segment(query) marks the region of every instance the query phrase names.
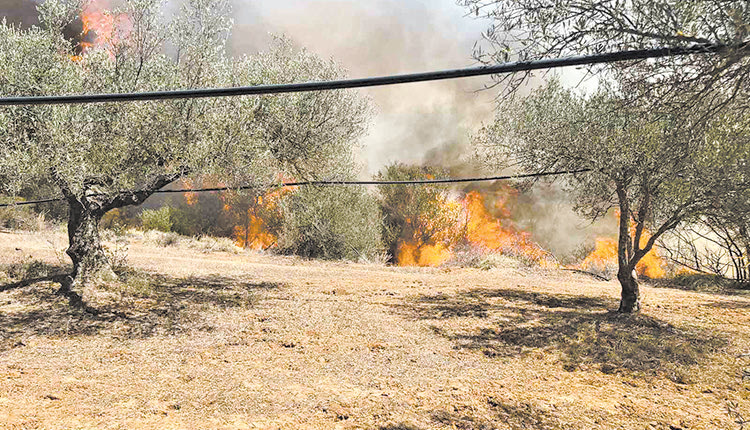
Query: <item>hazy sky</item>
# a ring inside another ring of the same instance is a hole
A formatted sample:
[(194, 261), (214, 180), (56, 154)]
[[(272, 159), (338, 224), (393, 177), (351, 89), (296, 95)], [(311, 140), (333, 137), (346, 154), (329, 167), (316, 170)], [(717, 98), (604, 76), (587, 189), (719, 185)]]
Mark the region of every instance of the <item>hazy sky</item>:
[[(235, 26), (232, 47), (234, 51), (250, 53), (269, 46), (270, 34), (285, 34), (297, 43), (326, 58), (332, 57), (349, 70), (351, 77), (362, 77), (464, 67), (476, 65), (471, 56), (472, 46), (488, 23), (464, 17), (465, 11), (451, 0), (301, 0), (234, 0)], [(492, 118), (494, 92), (478, 91), (490, 78), (471, 78), (447, 81), (399, 85), (361, 90), (373, 99), (377, 110), (369, 135), (364, 140), (364, 158), (371, 173), (390, 161), (421, 162), (427, 150), (466, 142), (470, 132)]]

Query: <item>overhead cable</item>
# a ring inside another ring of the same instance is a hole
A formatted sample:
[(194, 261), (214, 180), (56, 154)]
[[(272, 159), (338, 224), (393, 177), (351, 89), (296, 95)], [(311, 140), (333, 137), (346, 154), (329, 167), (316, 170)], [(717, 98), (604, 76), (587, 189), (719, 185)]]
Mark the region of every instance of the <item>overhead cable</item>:
[(571, 56), (559, 58), (509, 62), (497, 65), (365, 78), (297, 83), (182, 90), (125, 93), (65, 95), (0, 97), (0, 106), (18, 105), (73, 104), (180, 99), (255, 95), (289, 93), (369, 87), (470, 77), (571, 66), (575, 66), (684, 55), (714, 53), (729, 49), (748, 49), (750, 41), (737, 45), (715, 44), (696, 44), (688, 46), (619, 51), (599, 54)]
[[(580, 169), (574, 170), (558, 171), (511, 175), (484, 177), (460, 178), (427, 179), (421, 180), (406, 180), (380, 181), (376, 180), (368, 181), (340, 181), (336, 180), (322, 181), (305, 181), (285, 182), (274, 184), (269, 188), (274, 188), (304, 186), (370, 185), (427, 185), (459, 183), (480, 182), (515, 179), (524, 179), (551, 176), (583, 173), (591, 171), (591, 169)], [(248, 185), (249, 186), (231, 187), (221, 187), (199, 188), (168, 190), (157, 190), (152, 194), (185, 193), (214, 192), (223, 191), (235, 191), (253, 189), (258, 189), (260, 186)], [(30, 205), (59, 201), (63, 201), (65, 198), (47, 198), (45, 199), (24, 201), (12, 203), (0, 204), (0, 207), (6, 207)]]

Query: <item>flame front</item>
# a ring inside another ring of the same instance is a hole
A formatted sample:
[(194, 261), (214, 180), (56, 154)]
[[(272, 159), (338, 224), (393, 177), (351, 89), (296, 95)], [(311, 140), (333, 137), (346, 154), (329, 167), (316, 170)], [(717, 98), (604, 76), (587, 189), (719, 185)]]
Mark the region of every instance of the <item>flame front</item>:
[[(615, 273), (617, 272), (618, 244), (616, 239), (612, 238), (597, 238), (595, 242), (595, 249), (583, 260), (578, 265), (580, 269)], [(666, 276), (666, 264), (663, 259), (659, 256), (656, 249), (652, 248), (636, 265), (636, 272), (638, 275), (653, 279), (662, 278)], [(651, 236), (650, 232), (644, 228), (641, 238), (639, 246), (643, 247), (647, 243)], [(631, 222), (631, 235), (635, 235), (635, 224)]]
[(507, 206), (508, 200), (513, 197), (514, 193), (507, 192), (495, 200), (495, 217), (486, 209), (484, 196), (478, 191), (471, 191), (462, 199), (444, 203), (446, 213), (454, 210), (457, 205), (460, 209), (455, 224), (433, 235), (428, 242), (417, 240), (421, 232), (415, 232), (415, 239), (400, 243), (396, 259), (397, 264), (401, 266), (439, 266), (450, 260), (455, 254), (456, 247), (461, 244), (466, 244), (479, 252), (493, 252), (525, 259), (544, 266), (555, 265), (549, 253), (532, 241), (530, 233), (517, 230), (510, 218), (510, 212)]

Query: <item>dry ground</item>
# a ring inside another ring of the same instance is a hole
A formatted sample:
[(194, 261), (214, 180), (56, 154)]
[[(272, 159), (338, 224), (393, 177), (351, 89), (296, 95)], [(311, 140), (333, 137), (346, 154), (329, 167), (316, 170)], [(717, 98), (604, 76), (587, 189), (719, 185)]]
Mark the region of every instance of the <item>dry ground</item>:
[[(750, 351), (750, 299), (744, 296), (711, 295), (663, 288), (643, 288), (644, 312), (633, 318), (608, 312), (617, 306), (618, 285), (564, 272), (506, 268), (490, 269), (417, 269), (312, 261), (249, 253), (203, 252), (178, 246), (162, 247), (136, 242), (130, 244), (129, 262), (136, 270), (118, 292), (120, 305), (102, 308), (96, 315), (74, 307), (58, 291), (57, 277), (0, 286), (0, 428), (75, 428), (242, 428), (509, 429), (739, 429), (727, 412), (727, 402), (736, 402), (741, 413), (750, 418), (750, 382), (741, 378), (750, 361), (737, 355)], [(58, 251), (64, 246), (62, 234), (10, 234), (0, 233), (0, 264), (38, 259), (58, 266)]]

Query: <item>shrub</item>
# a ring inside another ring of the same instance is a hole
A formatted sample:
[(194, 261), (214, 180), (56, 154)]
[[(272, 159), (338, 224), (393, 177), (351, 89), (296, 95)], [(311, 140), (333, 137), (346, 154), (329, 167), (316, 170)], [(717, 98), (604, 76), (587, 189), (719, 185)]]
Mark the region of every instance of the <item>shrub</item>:
[(199, 238), (194, 238), (187, 240), (187, 247), (198, 250), (205, 253), (214, 252), (225, 252), (237, 254), (242, 250), (238, 247), (232, 239), (220, 237), (220, 238), (208, 236), (204, 236)]
[[(17, 206), (15, 207), (8, 207), (0, 208), (0, 228), (15, 230), (37, 231), (42, 230), (46, 227), (45, 215), (34, 211), (32, 206)], [(0, 198), (0, 203), (10, 203), (19, 200), (8, 198)]]
[(363, 189), (346, 187), (306, 187), (282, 200), (283, 224), (278, 243), (281, 252), (295, 254), (303, 256), (330, 259), (344, 259), (366, 261), (376, 259), (382, 248), (381, 241), (382, 220), (380, 217), (376, 200)]
[(146, 209), (141, 212), (140, 217), (142, 224), (144, 230), (155, 230), (163, 232), (168, 232), (172, 231), (172, 208), (165, 206), (158, 209), (151, 210)]
[(115, 230), (120, 231), (128, 226), (128, 221), (125, 215), (125, 211), (121, 208), (116, 208), (106, 213), (102, 218), (100, 222), (100, 228), (104, 230)]
[(145, 242), (154, 244), (161, 247), (176, 246), (179, 244), (182, 238), (181, 236), (175, 233), (171, 232), (162, 232), (154, 230), (150, 230), (152, 231), (147, 231), (144, 235)]
[[(379, 209), (384, 220), (383, 239), (392, 263), (398, 260), (401, 247), (405, 242), (411, 244), (418, 250), (424, 246), (446, 246), (455, 241), (456, 237), (460, 207), (455, 204), (450, 204), (449, 187), (442, 185), (414, 186), (399, 186), (381, 185), (379, 189)], [(427, 166), (418, 166), (395, 163), (386, 167), (376, 175), (376, 180), (398, 181), (431, 179), (438, 176), (445, 176), (448, 171)]]

